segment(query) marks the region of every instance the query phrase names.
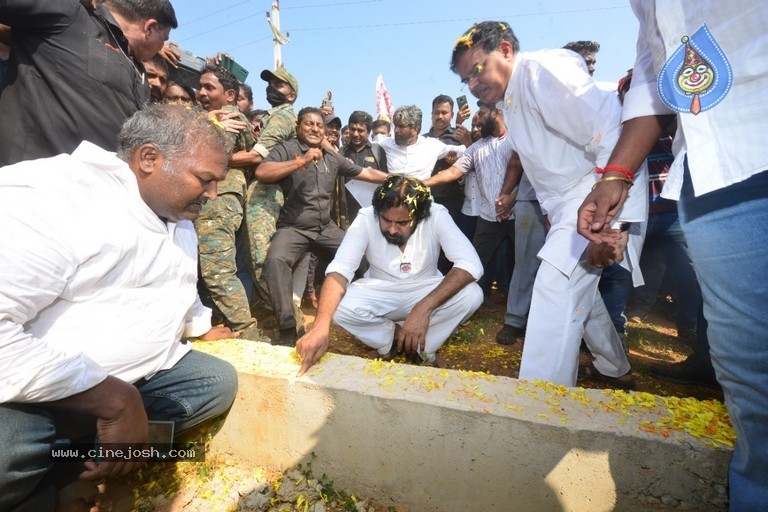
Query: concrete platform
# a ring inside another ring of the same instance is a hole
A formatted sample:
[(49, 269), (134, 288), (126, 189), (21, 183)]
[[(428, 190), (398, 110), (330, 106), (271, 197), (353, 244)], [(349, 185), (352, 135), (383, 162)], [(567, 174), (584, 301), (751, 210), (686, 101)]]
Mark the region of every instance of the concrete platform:
[[(241, 375), (238, 396), (225, 425), (212, 444), (212, 452), (271, 469), (286, 469), (311, 459), (314, 475), (329, 474), (338, 488), (410, 511), (558, 511), (579, 512), (669, 510), (721, 511), (727, 510), (726, 476), (731, 451), (722, 435), (711, 437), (704, 434), (724, 411), (718, 403), (685, 402), (674, 406), (654, 395), (574, 388), (459, 371), (410, 366), (329, 354), (302, 378), (295, 377), (299, 365), (291, 349), (241, 340), (195, 344), (197, 348), (232, 361)], [(668, 427), (690, 415), (683, 431)]]

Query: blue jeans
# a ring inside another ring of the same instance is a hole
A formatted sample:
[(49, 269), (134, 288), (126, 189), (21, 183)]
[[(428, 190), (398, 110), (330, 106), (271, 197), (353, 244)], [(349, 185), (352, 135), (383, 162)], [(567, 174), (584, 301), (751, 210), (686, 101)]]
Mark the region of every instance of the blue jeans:
[(686, 176), (679, 204), (680, 223), (686, 238), (704, 299), (704, 315), (707, 319), (712, 360), (718, 380), (723, 387), (726, 404), (737, 435), (737, 440), (729, 471), (730, 489), (730, 510), (735, 512), (767, 510), (768, 504), (768, 318), (766, 306), (768, 301), (768, 172), (764, 171), (744, 181), (698, 197), (694, 197), (686, 164)]
[(600, 293), (613, 324), (618, 334), (622, 336), (626, 334), (626, 324), (627, 320), (624, 314), (629, 291), (632, 286), (632, 276), (630, 271), (618, 264), (612, 264), (604, 267), (598, 286)]
[[(39, 404), (6, 403), (0, 405), (0, 491), (0, 511), (53, 511), (55, 506), (55, 490), (51, 470), (55, 468), (50, 457), (51, 443), (58, 439), (69, 439), (77, 441), (93, 441), (95, 432), (95, 419), (69, 414), (56, 414)], [(237, 385), (237, 374), (230, 363), (193, 350), (186, 355), (173, 368), (158, 372), (152, 379), (139, 381), (135, 385), (140, 391), (150, 420), (174, 421), (177, 433), (225, 413), (234, 401)], [(72, 474), (72, 464), (68, 468)]]
[(666, 270), (671, 277), (674, 284), (674, 295), (676, 306), (676, 325), (679, 332), (696, 328), (701, 295), (686, 241), (680, 226), (677, 211), (649, 214), (647, 231), (640, 262), (645, 284), (634, 291), (634, 308), (646, 314), (655, 303)]

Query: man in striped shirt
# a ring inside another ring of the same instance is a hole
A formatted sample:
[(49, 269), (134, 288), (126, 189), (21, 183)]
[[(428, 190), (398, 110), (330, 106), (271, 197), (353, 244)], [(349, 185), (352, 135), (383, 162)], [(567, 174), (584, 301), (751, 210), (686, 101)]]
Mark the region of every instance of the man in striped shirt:
[[(473, 239), (473, 243), (485, 270), (491, 262), (496, 251), (506, 238), (514, 246), (514, 220), (511, 214), (516, 199), (517, 187), (522, 174), (522, 167), (513, 153), (512, 146), (505, 141), (506, 129), (501, 113), (496, 109), (495, 105), (478, 102), (479, 109), (476, 115), (481, 126), (481, 139), (470, 146), (462, 156), (450, 167), (424, 180), (425, 186), (432, 187), (456, 181), (472, 171), (476, 173), (478, 188), (480, 195), (480, 213)], [(510, 258), (510, 271), (515, 262)], [(513, 257), (514, 251), (508, 253)]]

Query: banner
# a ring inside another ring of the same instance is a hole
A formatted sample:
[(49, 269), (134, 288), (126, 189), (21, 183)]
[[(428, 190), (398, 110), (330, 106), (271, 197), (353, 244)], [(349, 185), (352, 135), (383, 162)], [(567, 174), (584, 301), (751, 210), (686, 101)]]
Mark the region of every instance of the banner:
[(378, 75), (376, 83), (376, 106), (377, 118), (381, 119), (385, 119), (391, 123), (394, 111), (390, 97), (383, 80), (382, 75)]

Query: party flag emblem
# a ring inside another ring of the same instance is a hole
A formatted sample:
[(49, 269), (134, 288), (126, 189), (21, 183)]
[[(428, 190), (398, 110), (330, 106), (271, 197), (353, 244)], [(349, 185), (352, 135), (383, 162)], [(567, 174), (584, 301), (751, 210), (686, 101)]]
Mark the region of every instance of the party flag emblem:
[(682, 44), (669, 58), (659, 74), (657, 86), (660, 97), (669, 108), (681, 113), (691, 113), (695, 115), (712, 108), (725, 98), (732, 86), (733, 76), (731, 66), (722, 49), (718, 44), (705, 23), (691, 37), (685, 36), (681, 39)]

